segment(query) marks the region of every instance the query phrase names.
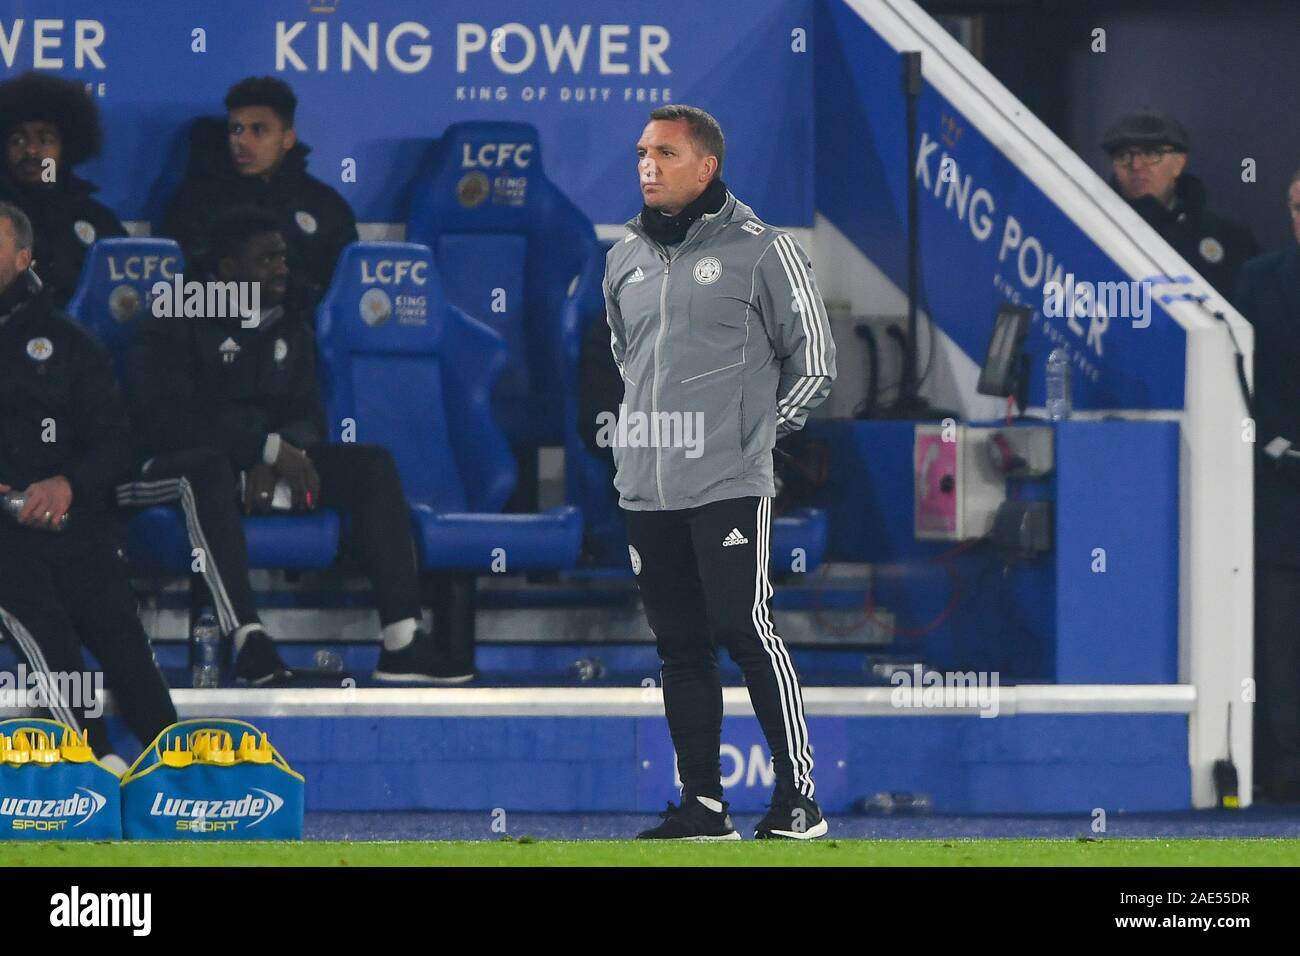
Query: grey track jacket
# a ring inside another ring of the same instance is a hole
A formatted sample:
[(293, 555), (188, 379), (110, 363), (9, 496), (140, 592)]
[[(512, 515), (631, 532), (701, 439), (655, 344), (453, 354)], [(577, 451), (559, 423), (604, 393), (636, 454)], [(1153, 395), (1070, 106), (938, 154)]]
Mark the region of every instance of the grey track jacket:
[(792, 236), (757, 219), (752, 209), (729, 193), (721, 209), (696, 221), (671, 255), (642, 230), (639, 216), (627, 223), (628, 233), (607, 255), (604, 290), (614, 356), (626, 385), (617, 423), (600, 432), (613, 446), (620, 505), (629, 510), (678, 510), (736, 497), (774, 495), (772, 449), (776, 439), (803, 426), (808, 411), (826, 399), (836, 374), (834, 346), (825, 309), (807, 256)]

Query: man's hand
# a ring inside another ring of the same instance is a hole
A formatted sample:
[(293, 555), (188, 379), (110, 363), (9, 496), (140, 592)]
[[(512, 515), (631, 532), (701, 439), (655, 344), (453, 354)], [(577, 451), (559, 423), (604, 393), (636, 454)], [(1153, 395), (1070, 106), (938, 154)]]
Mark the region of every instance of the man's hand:
[(271, 466), (259, 463), (245, 471), (244, 504), (246, 514), (257, 514), (271, 511), (274, 490), (278, 479)]
[(319, 475), (305, 452), (289, 443), (281, 440), (279, 454), (273, 467), (275, 474), (288, 483), (292, 492), (294, 504), (314, 511), (319, 499), (320, 491), (320, 482)]
[(18, 517), (19, 523), (29, 526), (48, 529), (57, 528), (69, 509), (72, 502), (73, 494), (68, 480), (61, 474), (32, 484), (25, 491), (25, 505)]

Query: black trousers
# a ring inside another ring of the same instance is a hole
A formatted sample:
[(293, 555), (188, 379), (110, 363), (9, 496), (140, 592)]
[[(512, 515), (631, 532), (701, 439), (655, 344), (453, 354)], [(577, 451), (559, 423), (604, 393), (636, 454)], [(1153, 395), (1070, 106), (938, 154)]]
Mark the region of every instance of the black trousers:
[[(248, 559), (236, 473), (225, 455), (213, 449), (197, 449), (156, 456), (146, 463), (139, 481), (119, 486), (116, 497), (122, 507), (172, 503), (182, 506), (192, 547), (204, 550), (204, 576), (224, 634), (259, 620), (248, 576)], [(343, 444), (318, 446), (307, 451), (321, 479), (320, 507), (336, 509), (351, 517), (351, 544), (361, 565), (371, 581), (382, 625), (421, 616), (417, 569), (408, 508), (395, 463), (386, 448), (371, 445)]]
[(770, 604), (773, 591), (769, 578), (771, 498), (745, 497), (678, 511), (625, 511), (632, 559), (647, 616), (662, 663), (662, 681), (666, 714), (685, 794), (721, 799), (720, 742), (723, 705), (716, 651), (724, 646), (743, 673), (750, 698), (772, 753), (777, 786), (813, 797), (812, 758), (798, 677), (786, 646), (773, 627)]
[(1266, 793), (1300, 794), (1300, 569), (1261, 563), (1256, 569), (1256, 608), (1255, 653), (1256, 699), (1254, 717), (1254, 743), (1255, 777), (1263, 786)]
[[(26, 529), (0, 516), (0, 629), (15, 646), (32, 674), (77, 675), (87, 672), (82, 647), (91, 651), (101, 666), (104, 686), (113, 692), (117, 708), (132, 733), (144, 746), (178, 718), (141, 622), (114, 526), (105, 517), (73, 512), (67, 531), (55, 533)], [(100, 712), (103, 703), (72, 693), (50, 701), (49, 714), (79, 731), (88, 730), (92, 748), (98, 757), (112, 751)], [(48, 686), (57, 690), (62, 683), (55, 677)]]

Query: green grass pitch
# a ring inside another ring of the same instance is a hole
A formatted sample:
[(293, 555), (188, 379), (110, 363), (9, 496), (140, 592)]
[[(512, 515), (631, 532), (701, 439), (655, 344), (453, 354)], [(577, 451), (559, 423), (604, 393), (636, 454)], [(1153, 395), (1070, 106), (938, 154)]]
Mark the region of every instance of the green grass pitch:
[(420, 842), (186, 843), (0, 843), (0, 867), (31, 866), (594, 866), (1178, 866), (1300, 866), (1300, 839), (1079, 839), (821, 840), (808, 843), (752, 841), (706, 844), (623, 841), (543, 841), (524, 837), (476, 842)]

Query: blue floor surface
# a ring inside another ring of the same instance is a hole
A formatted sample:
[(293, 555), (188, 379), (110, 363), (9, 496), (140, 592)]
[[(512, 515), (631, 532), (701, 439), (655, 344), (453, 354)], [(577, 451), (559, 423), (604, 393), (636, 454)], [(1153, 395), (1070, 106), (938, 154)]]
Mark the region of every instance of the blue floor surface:
[[(1161, 814), (1109, 814), (1104, 835), (1092, 833), (1090, 816), (882, 816), (848, 815), (830, 818), (831, 837), (887, 839), (1010, 838), (1072, 838), (1094, 836), (1113, 838), (1214, 838), (1285, 837), (1300, 838), (1300, 806), (1251, 808), (1237, 811), (1215, 810)], [(500, 823), (494, 831), (493, 822), (503, 817), (486, 812), (417, 812), (363, 813), (315, 812), (306, 814), (305, 837), (310, 840), (494, 840), (502, 838)], [(654, 814), (592, 814), (512, 813), (504, 813), (505, 834), (516, 837), (529, 836), (541, 839), (627, 839), (658, 822)], [(734, 815), (735, 826), (748, 839), (759, 819), (758, 815)]]

